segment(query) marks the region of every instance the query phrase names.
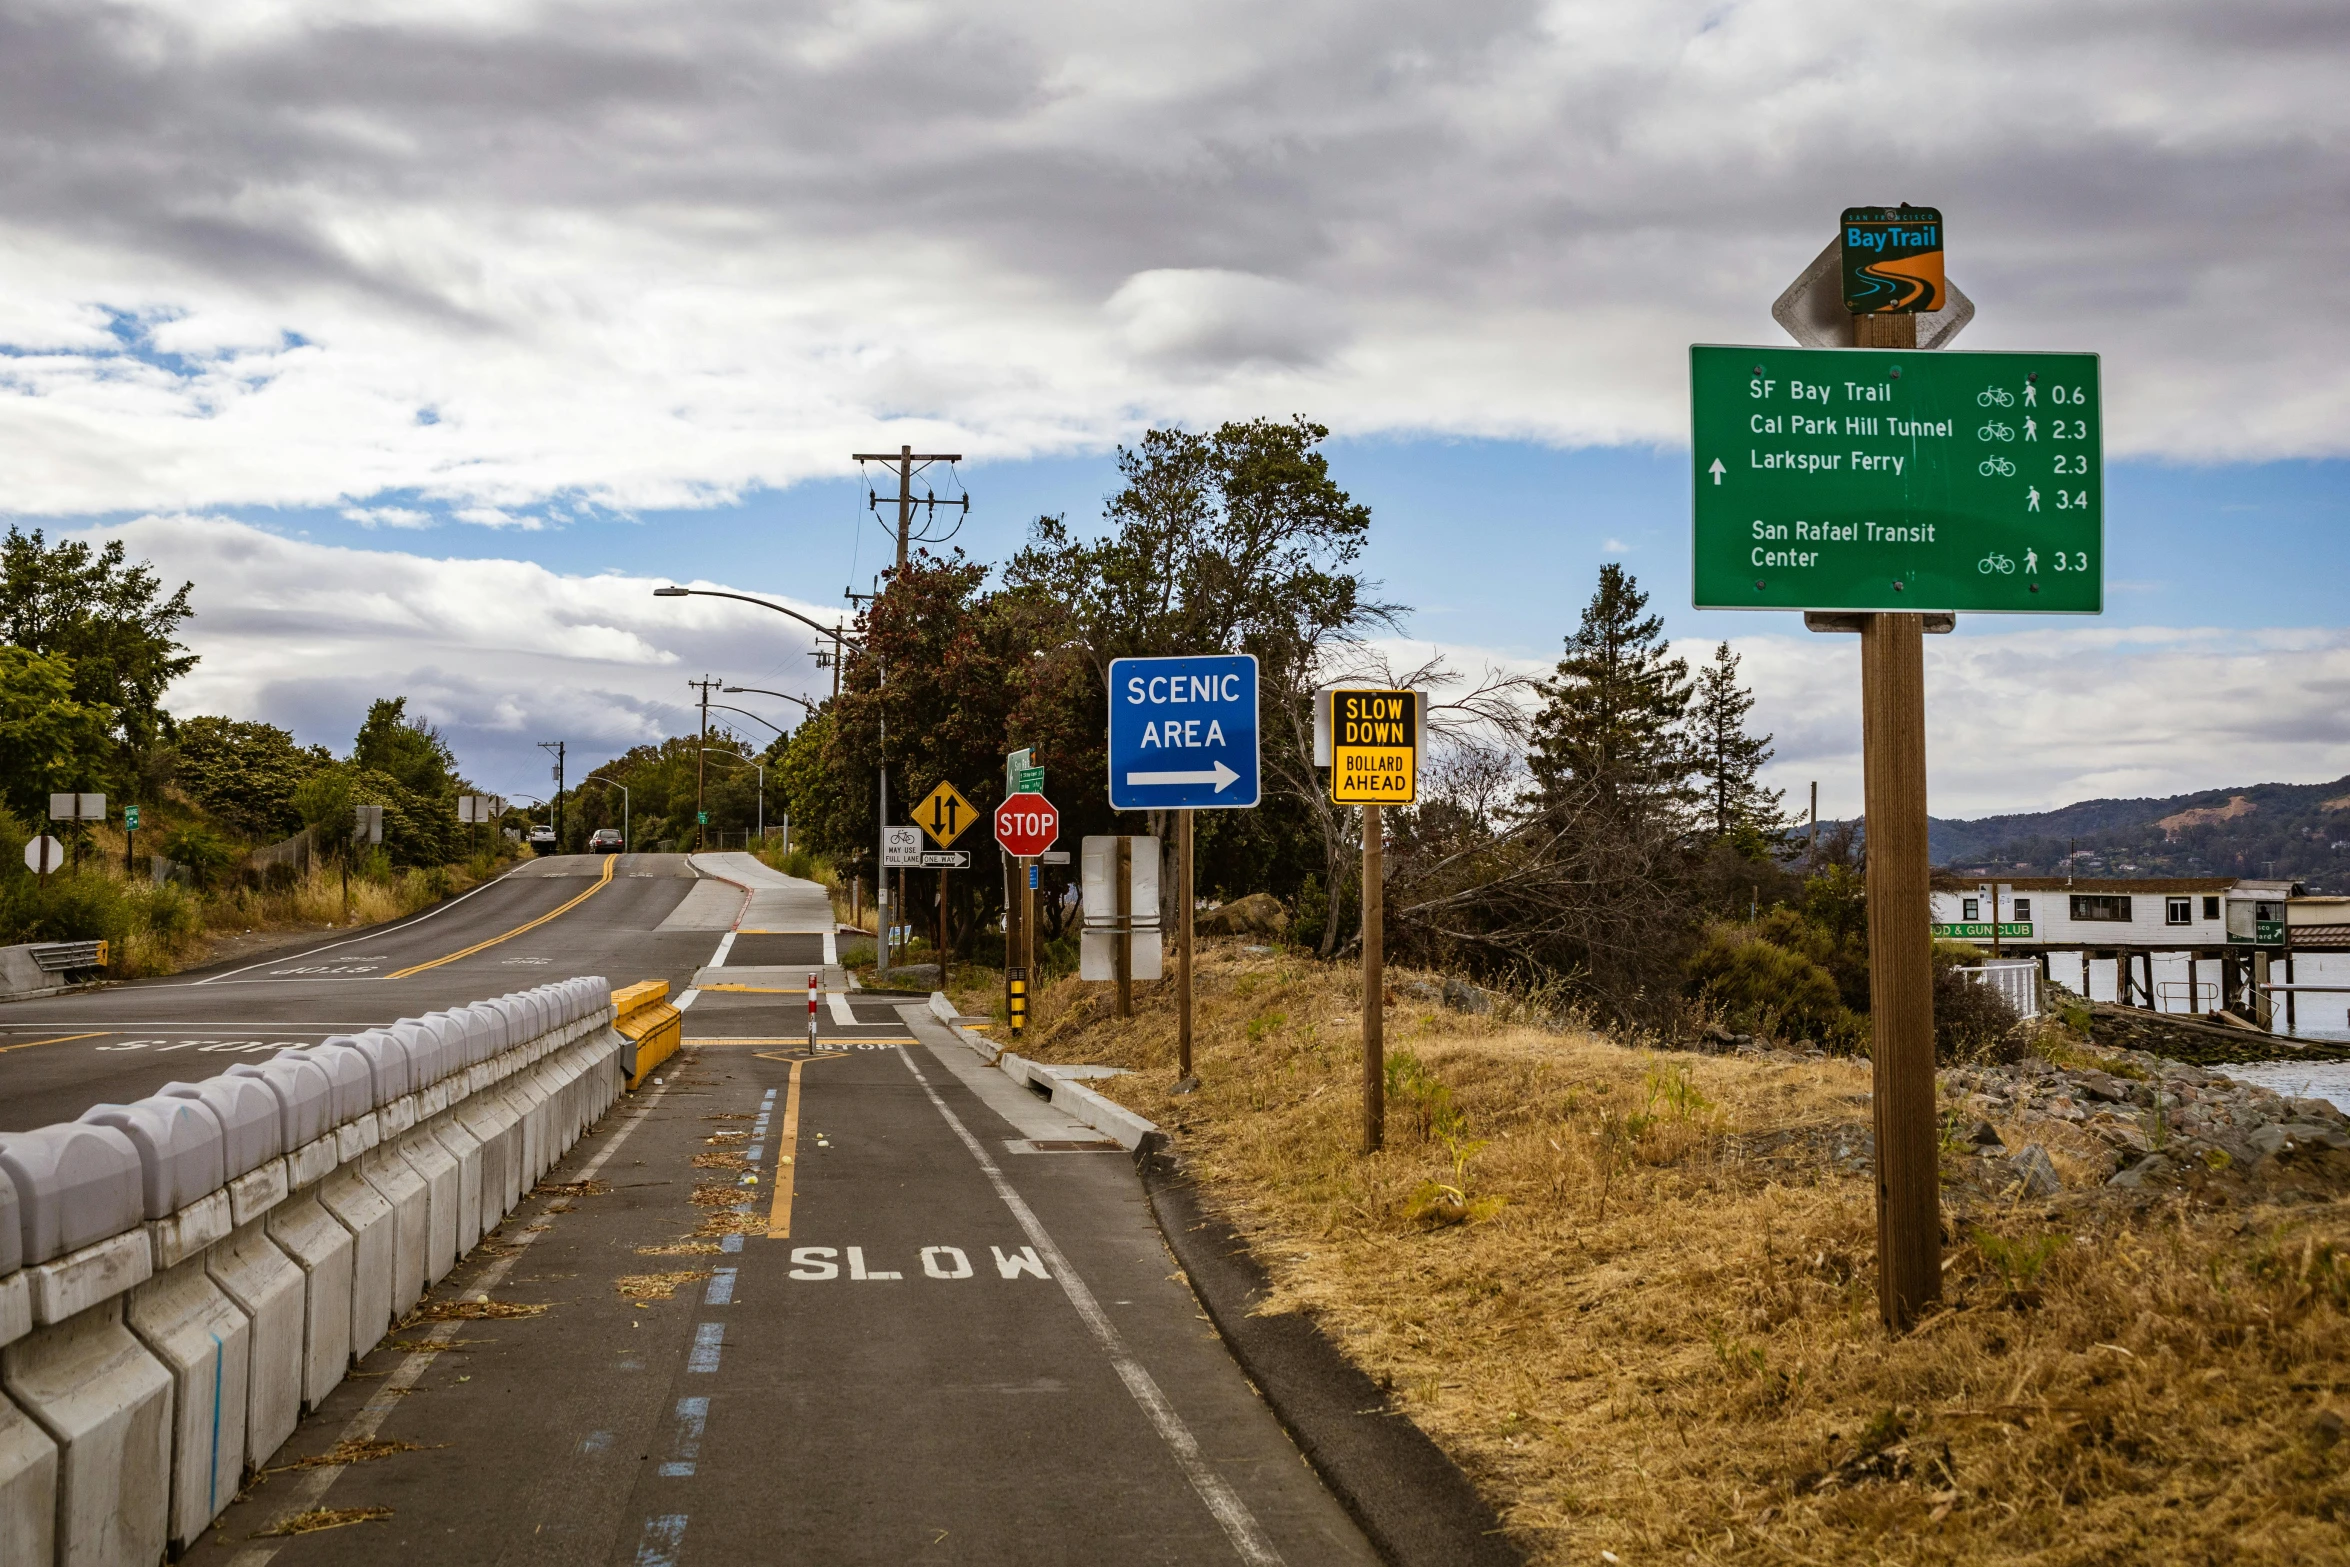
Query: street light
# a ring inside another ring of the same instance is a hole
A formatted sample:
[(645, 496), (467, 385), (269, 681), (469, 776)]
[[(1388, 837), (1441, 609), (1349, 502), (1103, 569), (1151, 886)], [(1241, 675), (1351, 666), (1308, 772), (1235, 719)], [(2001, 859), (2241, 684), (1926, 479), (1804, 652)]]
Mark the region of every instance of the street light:
[(762, 694), (798, 703), (812, 715), (816, 714), (817, 706), (806, 699), (789, 693), (758, 688), (727, 686), (722, 689), (728, 694)]
[[(721, 751), (706, 749), (704, 754), (716, 754), (739, 764), (752, 766), (757, 771), (757, 830), (762, 844), (764, 840), (764, 765), (729, 751)], [(718, 707), (724, 704), (711, 704)]]
[(629, 787), (614, 780), (591, 774), (582, 780), (579, 787), (584, 787), (591, 783), (599, 783), (620, 789), (624, 797), (623, 852), (628, 852), (630, 837), (630, 819), (631, 797)]
[(678, 586), (665, 586), (653, 590), (653, 595), (662, 597), (705, 596), (724, 597), (754, 604), (791, 617), (839, 643), (854, 643), (857, 639), (847, 636), (837, 627), (826, 627), (807, 616), (785, 606), (747, 595), (719, 590), (692, 589)]

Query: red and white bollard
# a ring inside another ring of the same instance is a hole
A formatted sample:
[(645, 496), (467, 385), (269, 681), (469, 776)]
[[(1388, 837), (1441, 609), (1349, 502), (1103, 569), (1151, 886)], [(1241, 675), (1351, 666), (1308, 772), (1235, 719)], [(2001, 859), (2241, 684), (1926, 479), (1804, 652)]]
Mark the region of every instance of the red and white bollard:
[(808, 980), (808, 1044), (811, 1054), (817, 1049), (818, 1016), (819, 973), (812, 971)]

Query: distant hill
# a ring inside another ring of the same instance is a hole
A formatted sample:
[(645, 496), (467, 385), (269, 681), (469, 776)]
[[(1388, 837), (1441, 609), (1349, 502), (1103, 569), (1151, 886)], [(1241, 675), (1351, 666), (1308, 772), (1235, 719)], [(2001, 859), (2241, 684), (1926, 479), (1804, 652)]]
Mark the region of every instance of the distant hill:
[(2090, 800), (2049, 811), (1960, 820), (1929, 818), (1929, 851), (1934, 864), (1967, 874), (2063, 874), (2069, 854), (2076, 874), (2277, 876), (2305, 881), (2315, 890), (2350, 890), (2350, 777), (2319, 785), (2259, 784), (2162, 798)]

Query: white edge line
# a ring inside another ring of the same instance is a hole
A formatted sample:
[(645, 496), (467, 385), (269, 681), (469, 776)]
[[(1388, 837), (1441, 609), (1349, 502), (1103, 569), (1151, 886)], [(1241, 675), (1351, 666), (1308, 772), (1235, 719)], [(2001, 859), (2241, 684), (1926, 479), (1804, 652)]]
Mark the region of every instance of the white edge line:
[(1110, 1360), (1112, 1367), (1171, 1451), (1190, 1484), (1225, 1533), (1239, 1557), (1251, 1567), (1282, 1567), (1282, 1559), (1242, 1500), (1202, 1456), (1197, 1441), (1146, 1368), (1134, 1358), (1088, 1286), (1076, 1274), (1039, 1219), (959, 1117), (949, 1107), (903, 1045), (896, 1052), (947, 1123), (974, 1158), (1033, 1245), (1044, 1257), (1067, 1298)]

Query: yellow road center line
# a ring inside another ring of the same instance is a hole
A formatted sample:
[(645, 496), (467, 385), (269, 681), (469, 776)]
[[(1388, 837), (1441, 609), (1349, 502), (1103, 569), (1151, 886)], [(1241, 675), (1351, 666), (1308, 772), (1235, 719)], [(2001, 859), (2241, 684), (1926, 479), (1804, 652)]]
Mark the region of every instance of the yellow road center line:
[[(766, 1038), (712, 1036), (691, 1038), (682, 1041), (682, 1048), (710, 1046), (776, 1046), (781, 1045), (805, 1047), (805, 1036)], [(835, 1036), (820, 1042), (819, 1054), (839, 1053), (821, 1047), (872, 1044), (900, 1045), (920, 1042), (909, 1036)]]
[(774, 1189), (768, 1238), (788, 1238), (793, 1204), (802, 1070), (812, 1060), (834, 1059), (838, 1056), (819, 1056), (791, 1061), (784, 1115), (778, 1137), (778, 1157), (772, 1184)]
[(0, 1054), (41, 1045), (100, 1037), (105, 1037), (116, 1031), (97, 1031), (22, 1042), (0, 1047)]
[(550, 922), (585, 901), (612, 881), (618, 855), (606, 856), (602, 874), (590, 888), (544, 915), (489, 939), (439, 958), (391, 973), (384, 978), (395, 980), (413, 976), (475, 954)]

